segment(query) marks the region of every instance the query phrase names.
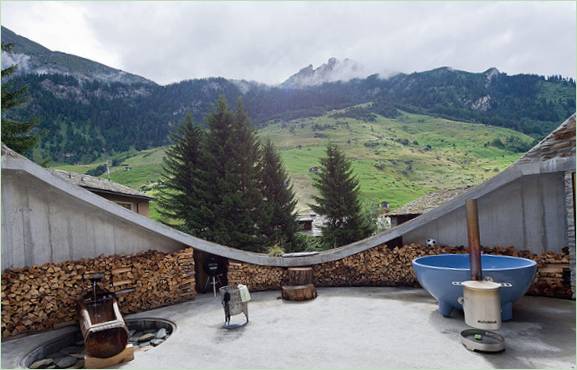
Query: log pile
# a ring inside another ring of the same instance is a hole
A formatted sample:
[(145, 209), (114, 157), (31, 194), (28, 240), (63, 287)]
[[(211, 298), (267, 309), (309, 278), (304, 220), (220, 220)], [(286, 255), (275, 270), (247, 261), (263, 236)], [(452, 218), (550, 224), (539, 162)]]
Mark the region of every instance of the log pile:
[(25, 333), (55, 328), (76, 322), (76, 302), (90, 287), (90, 282), (86, 279), (91, 272), (104, 272), (103, 287), (117, 294), (119, 306), (123, 314), (136, 312), (187, 300), (194, 298), (194, 266), (191, 247), (173, 254), (168, 254), (156, 251), (150, 251), (132, 256), (106, 256), (90, 259), (58, 263), (51, 263), (18, 269), (7, 269), (2, 274), (2, 289), (1, 293), (2, 307), (1, 332), (3, 338)]
[(310, 267), (302, 267), (300, 268), (288, 268), (287, 273), (287, 278), (282, 287), (281, 294), (283, 299), (293, 301), (302, 301), (311, 300), (317, 297), (317, 292), (313, 282), (313, 269)]
[[(335, 261), (313, 266), (314, 285), (318, 287), (357, 286), (403, 286), (418, 287), (419, 285), (411, 265), (413, 259), (421, 256), (450, 253), (468, 253), (468, 249), (464, 247), (448, 247), (442, 246), (428, 247), (416, 244), (409, 244), (401, 247), (389, 248), (384, 245)], [(525, 250), (520, 251), (510, 246), (499, 246), (495, 247), (483, 247), (482, 251), (487, 254), (506, 255), (534, 259), (538, 265), (538, 272), (535, 282), (529, 290), (527, 294), (563, 298), (571, 298), (571, 286), (568, 277), (569, 256), (566, 248), (562, 253), (548, 252), (538, 255)], [(251, 290), (259, 290), (280, 289), (283, 280), (286, 276), (286, 269), (278, 267), (265, 267), (236, 262), (229, 265), (229, 282), (236, 284), (240, 283), (247, 284)]]
[(238, 262), (230, 261), (228, 267), (228, 284), (233, 285), (242, 284), (247, 285), (250, 291), (259, 291), (280, 289), (282, 283), (285, 278), (286, 271), (284, 268), (278, 267), (262, 266)]
[(538, 256), (535, 259), (538, 265), (537, 275), (536, 280), (529, 290), (527, 294), (542, 296), (570, 299), (572, 296), (569, 259), (569, 253), (562, 254), (551, 252), (547, 252)]

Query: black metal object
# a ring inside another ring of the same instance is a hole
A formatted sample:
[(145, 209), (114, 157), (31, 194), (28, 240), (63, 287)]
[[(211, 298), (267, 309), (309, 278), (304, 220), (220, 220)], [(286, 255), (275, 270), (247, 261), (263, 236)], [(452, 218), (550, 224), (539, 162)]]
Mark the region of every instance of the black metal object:
[(82, 302), (87, 305), (92, 306), (98, 304), (102, 304), (108, 301), (115, 299), (117, 297), (114, 293), (104, 289), (100, 285), (105, 275), (101, 272), (96, 272), (89, 275), (88, 279), (91, 283), (91, 291), (85, 293), (82, 298)]
[(219, 256), (211, 255), (207, 255), (204, 260), (203, 267), (204, 270), (208, 276), (212, 277), (220, 275), (226, 272), (226, 260)]

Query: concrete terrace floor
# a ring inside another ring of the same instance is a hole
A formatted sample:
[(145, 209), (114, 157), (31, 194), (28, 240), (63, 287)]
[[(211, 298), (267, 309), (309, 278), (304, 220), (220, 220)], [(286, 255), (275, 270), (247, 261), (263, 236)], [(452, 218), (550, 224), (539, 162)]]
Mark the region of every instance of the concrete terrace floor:
[[(199, 296), (193, 301), (132, 315), (127, 317), (158, 317), (168, 319), (176, 323), (177, 329), (165, 343), (146, 352), (136, 352), (134, 361), (119, 366), (124, 369), (137, 368), (478, 368), (574, 368), (576, 356), (575, 301), (524, 296), (514, 307), (514, 321), (504, 323), (499, 333), (506, 338), (507, 351), (499, 354), (481, 354), (468, 351), (460, 344), (459, 332), (466, 328), (462, 314), (454, 314), (453, 318), (444, 318), (437, 312), (435, 300), (422, 289), (390, 288), (370, 288), (320, 288), (317, 300), (301, 303), (283, 302), (278, 291), (252, 293), (253, 301), (249, 303), (250, 322), (246, 327), (232, 331), (222, 330), (223, 312), (219, 299), (208, 295)], [(39, 344), (70, 331), (71, 327), (2, 342), (2, 368), (16, 367), (20, 358)], [(240, 321), (243, 315), (232, 316), (232, 321)]]

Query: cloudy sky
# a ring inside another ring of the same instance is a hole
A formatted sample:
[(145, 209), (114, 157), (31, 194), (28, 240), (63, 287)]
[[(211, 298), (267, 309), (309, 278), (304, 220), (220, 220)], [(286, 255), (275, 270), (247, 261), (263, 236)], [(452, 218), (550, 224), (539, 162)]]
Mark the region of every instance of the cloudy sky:
[(51, 2), (3, 1), (1, 5), (1, 23), (15, 32), (40, 43), (49, 48), (78, 55), (143, 76), (163, 84), (199, 77), (218, 76), (277, 83), (308, 64), (319, 65), (331, 57), (350, 58), (363, 65), (368, 73), (412, 72), (447, 66), (470, 71), (482, 71), (494, 66), (510, 74), (521, 73), (558, 74), (575, 77), (576, 55), (576, 2), (358, 2), (214, 2)]

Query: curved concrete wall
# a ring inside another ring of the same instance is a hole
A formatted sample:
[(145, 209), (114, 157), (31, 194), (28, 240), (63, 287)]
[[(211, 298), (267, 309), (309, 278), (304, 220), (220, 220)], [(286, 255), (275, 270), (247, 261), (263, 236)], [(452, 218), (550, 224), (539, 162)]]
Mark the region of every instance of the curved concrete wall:
[(2, 178), (2, 269), (35, 265), (50, 262), (59, 262), (97, 257), (101, 255), (129, 255), (152, 249), (167, 252), (173, 252), (182, 248), (182, 244), (131, 224), (109, 214), (101, 209), (91, 207), (59, 190), (48, 186), (28, 173), (3, 173)]
[[(563, 181), (564, 173), (558, 172), (546, 174), (524, 176), (492, 192), (480, 197), (478, 201), (479, 223), (482, 245), (489, 246), (513, 246), (519, 249), (529, 250), (535, 253), (541, 253), (548, 250), (559, 251), (567, 245), (565, 194)], [(459, 208), (403, 235), (403, 242), (423, 242), (429, 238), (436, 239), (440, 244), (452, 246), (467, 245), (466, 218), (464, 206)]]
[[(2, 198), (3, 202), (2, 227), (2, 268), (13, 267), (109, 254), (129, 254), (148, 249), (168, 251), (189, 246), (199, 250), (231, 259), (257, 265), (286, 267), (314, 265), (338, 260), (386, 243), (397, 237), (420, 239), (437, 236), (439, 240), (450, 245), (463, 244), (464, 218), (460, 210), (468, 198), (481, 199), (490, 193), (496, 192), (487, 198), (486, 208), (496, 207), (494, 212), (482, 217), (485, 226), (481, 225), (482, 234), (494, 228), (491, 239), (482, 239), (483, 244), (503, 245), (510, 242), (509, 233), (520, 230), (502, 226), (511, 209), (526, 208), (510, 217), (532, 218), (536, 209), (540, 209), (547, 221), (542, 231), (532, 229), (534, 220), (523, 224), (524, 244), (559, 248), (558, 243), (561, 239), (555, 226), (546, 224), (557, 220), (559, 228), (564, 228), (563, 220), (557, 219), (556, 202), (542, 199), (543, 205), (541, 209), (536, 202), (515, 201), (515, 182), (525, 176), (545, 179), (542, 186), (529, 185), (520, 187), (526, 190), (527, 199), (533, 198), (532, 193), (544, 194), (550, 191), (557, 192), (556, 176), (564, 171), (575, 171), (575, 157), (556, 158), (539, 162), (513, 165), (502, 173), (433, 210), (410, 221), (372, 237), (338, 248), (322, 252), (311, 256), (284, 258), (238, 250), (191, 236), (137, 214), (86, 190), (74, 185), (3, 146), (2, 151)], [(532, 244), (536, 237), (547, 242)]]

